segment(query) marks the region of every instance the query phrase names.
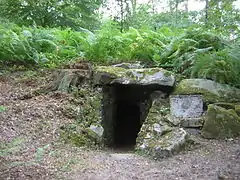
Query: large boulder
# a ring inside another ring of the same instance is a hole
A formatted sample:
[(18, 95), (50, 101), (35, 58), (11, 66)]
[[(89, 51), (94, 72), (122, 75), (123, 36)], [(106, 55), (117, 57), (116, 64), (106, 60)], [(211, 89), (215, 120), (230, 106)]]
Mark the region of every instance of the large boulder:
[(149, 111), (148, 115), (142, 126), (137, 138), (136, 150), (142, 153), (149, 155), (153, 158), (158, 159), (170, 156), (177, 153), (181, 150), (181, 147), (185, 145), (187, 140), (187, 133), (184, 129), (171, 126), (173, 125), (166, 120), (166, 116), (170, 113), (169, 102), (167, 99), (162, 99), (160, 94), (158, 96), (154, 93), (152, 106)]
[(186, 144), (188, 135), (186, 131), (182, 128), (175, 128), (170, 131), (162, 135), (161, 136), (161, 132), (159, 135), (153, 133), (155, 131), (149, 132), (148, 136), (146, 136), (142, 142), (137, 144), (137, 150), (138, 150), (155, 158), (155, 159), (159, 159), (171, 156), (181, 151), (182, 147)]
[(93, 78), (94, 84), (98, 85), (115, 84), (129, 84), (146, 85), (150, 85), (152, 84), (164, 86), (173, 86), (175, 82), (175, 78), (173, 74), (169, 71), (165, 70), (161, 68), (152, 68), (132, 69), (128, 69), (120, 67), (106, 66), (98, 66), (94, 68)]
[(202, 79), (184, 79), (177, 85), (173, 93), (175, 95), (186, 95), (195, 94), (193, 95), (199, 94), (203, 96), (203, 98), (204, 102), (208, 103), (223, 102), (240, 102), (240, 89), (235, 88), (225, 84), (221, 84), (213, 81), (212, 80)]
[(208, 106), (208, 109), (204, 125), (203, 126), (202, 132), (202, 136), (206, 138), (229, 138), (233, 137), (238, 136), (240, 135), (240, 117), (233, 108), (228, 107), (229, 109), (224, 108), (217, 105), (212, 104)]

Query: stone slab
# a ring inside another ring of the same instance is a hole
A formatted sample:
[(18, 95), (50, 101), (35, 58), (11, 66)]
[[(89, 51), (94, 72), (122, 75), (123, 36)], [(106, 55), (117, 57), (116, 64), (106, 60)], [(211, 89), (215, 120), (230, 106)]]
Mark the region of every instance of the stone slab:
[(170, 107), (171, 115), (178, 118), (192, 118), (199, 117), (202, 115), (203, 111), (203, 103), (202, 96), (200, 95), (174, 95), (170, 96)]

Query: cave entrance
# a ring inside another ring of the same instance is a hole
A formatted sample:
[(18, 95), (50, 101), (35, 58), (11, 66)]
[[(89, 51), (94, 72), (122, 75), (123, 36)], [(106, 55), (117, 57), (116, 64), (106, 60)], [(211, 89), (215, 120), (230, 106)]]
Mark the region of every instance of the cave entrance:
[(152, 92), (157, 90), (161, 90), (161, 87), (158, 85), (149, 85), (145, 86), (141, 85), (131, 85), (115, 84), (113, 85), (107, 85), (103, 86), (103, 118), (102, 125), (104, 129), (104, 133), (103, 136), (104, 140), (104, 144), (110, 147), (120, 149), (131, 149), (135, 147), (137, 137), (142, 125), (146, 119), (147, 115), (152, 103), (150, 96)]
[(114, 139), (114, 143), (116, 148), (134, 148), (134, 147), (136, 143), (136, 139), (141, 127), (140, 116), (140, 108), (138, 103), (134, 102), (123, 101), (119, 101), (118, 103), (117, 101), (117, 108), (115, 116), (116, 120), (115, 129)]

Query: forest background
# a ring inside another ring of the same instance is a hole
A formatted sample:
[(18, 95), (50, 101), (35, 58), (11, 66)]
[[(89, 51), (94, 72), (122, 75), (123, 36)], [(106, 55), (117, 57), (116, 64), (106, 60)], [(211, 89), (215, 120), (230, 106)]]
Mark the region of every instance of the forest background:
[(0, 71), (10, 67), (14, 69), (25, 68), (56, 68), (63, 64), (81, 59), (85, 59), (95, 64), (107, 65), (122, 62), (132, 62), (139, 61), (148, 66), (161, 67), (183, 75), (187, 78), (202, 78), (211, 79), (221, 83), (225, 83), (240, 88), (240, 40), (239, 36), (240, 26), (240, 0), (230, 0), (80, 0), (0, 0)]

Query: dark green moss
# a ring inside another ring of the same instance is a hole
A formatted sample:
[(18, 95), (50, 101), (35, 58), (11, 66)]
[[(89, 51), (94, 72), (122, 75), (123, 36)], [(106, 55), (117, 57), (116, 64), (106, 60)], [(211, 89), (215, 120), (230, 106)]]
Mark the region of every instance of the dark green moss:
[(97, 91), (94, 89), (90, 87), (80, 87), (82, 88), (77, 88), (73, 89), (72, 93), (74, 97), (72, 100), (71, 104), (69, 104), (63, 108), (64, 115), (74, 119), (75, 120), (72, 124), (68, 124), (61, 128), (61, 139), (65, 141), (67, 143), (71, 143), (77, 146), (91, 146), (91, 147), (96, 145), (99, 146), (102, 142), (102, 140), (96, 133), (89, 129), (90, 126), (93, 125), (97, 124), (101, 124), (101, 114), (100, 110), (101, 106), (101, 94)]
[(220, 102), (222, 103), (215, 103), (215, 105), (222, 107), (226, 109), (233, 109), (234, 111), (235, 107), (235, 104), (231, 103), (226, 103)]
[(176, 95), (190, 95), (195, 94), (195, 95), (199, 94), (203, 96), (204, 103), (205, 102), (209, 103), (224, 102), (239, 102), (240, 100), (240, 90), (236, 88), (223, 84), (217, 83), (213, 81), (205, 79), (183, 79), (175, 88), (173, 94)]
[[(127, 78), (130, 80), (138, 80), (139, 76), (135, 76), (132, 69), (127, 69), (119, 67), (105, 66), (96, 66), (94, 70), (96, 74), (99, 73), (105, 73), (109, 74), (114, 78), (123, 78), (121, 77)], [(140, 75), (142, 75), (141, 76), (140, 80), (144, 78), (149, 75), (153, 75), (158, 72), (163, 72), (166, 77), (173, 75), (173, 73), (169, 71), (165, 70), (161, 68), (148, 68), (144, 69), (145, 68), (141, 69), (134, 69), (134, 72)]]
[(61, 138), (64, 142), (73, 144), (80, 147), (83, 146), (91, 147), (102, 144), (101, 143), (101, 140), (99, 136), (95, 133), (89, 129), (84, 128), (80, 127), (77, 125), (73, 124), (69, 124), (61, 129), (60, 136)]
[(235, 105), (235, 111), (238, 115), (239, 117), (240, 115), (240, 105)]
[(231, 109), (227, 109), (214, 105), (209, 105), (208, 108), (206, 120), (203, 127), (202, 132), (203, 137), (208, 138), (228, 138), (238, 136), (240, 135), (240, 118), (235, 111), (236, 110)]

